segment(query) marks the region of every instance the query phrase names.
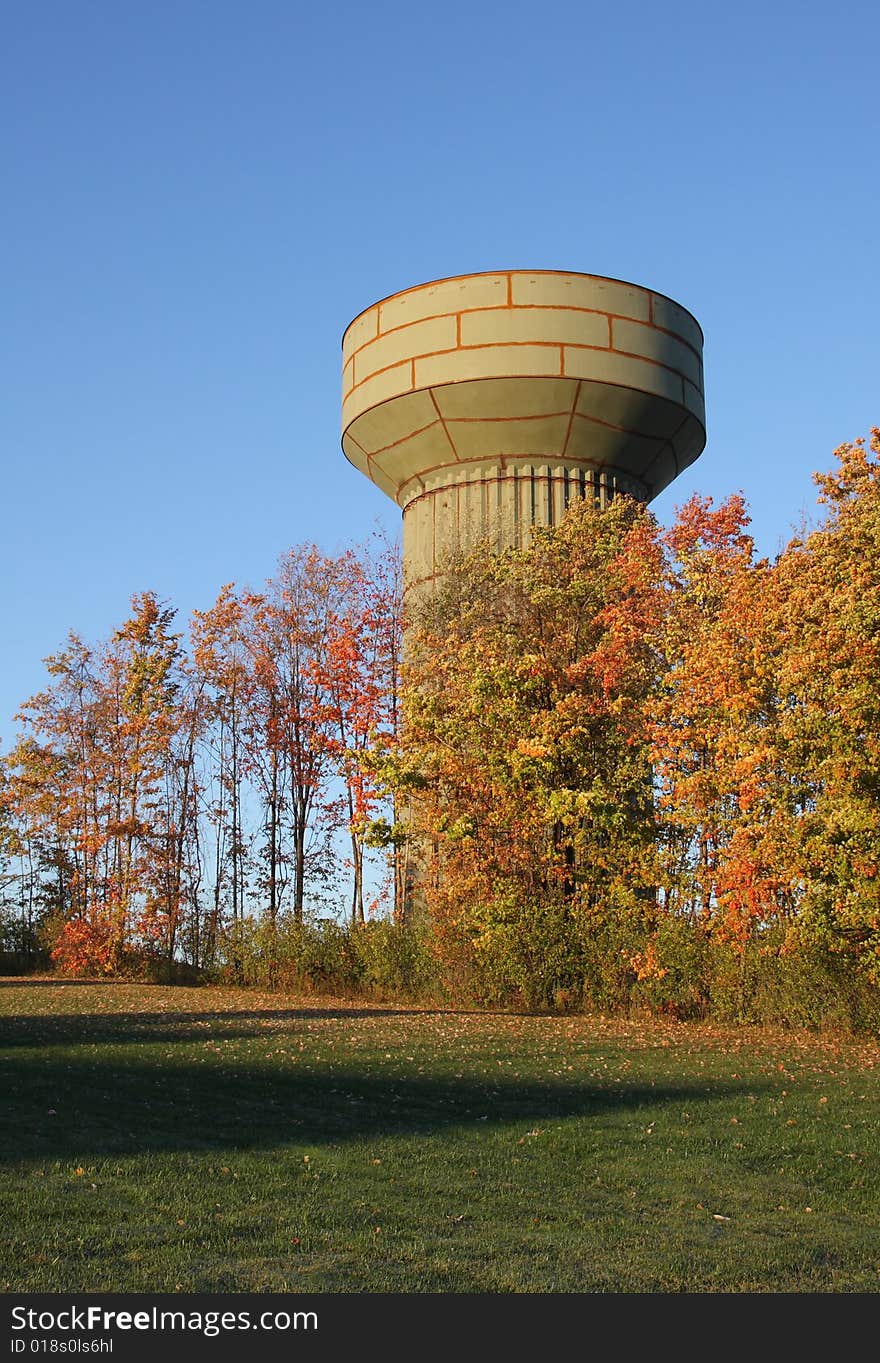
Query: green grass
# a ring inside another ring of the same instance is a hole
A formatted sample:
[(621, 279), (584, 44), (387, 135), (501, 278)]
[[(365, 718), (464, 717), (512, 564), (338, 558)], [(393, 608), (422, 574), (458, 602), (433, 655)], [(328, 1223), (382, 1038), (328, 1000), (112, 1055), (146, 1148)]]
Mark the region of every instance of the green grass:
[(654, 1023), (412, 1010), (218, 990), (9, 980), (0, 982), (0, 1226), (0, 1285), (8, 1291), (363, 1291), (448, 1292), (878, 1290), (880, 1284), (879, 1048), (849, 1041)]

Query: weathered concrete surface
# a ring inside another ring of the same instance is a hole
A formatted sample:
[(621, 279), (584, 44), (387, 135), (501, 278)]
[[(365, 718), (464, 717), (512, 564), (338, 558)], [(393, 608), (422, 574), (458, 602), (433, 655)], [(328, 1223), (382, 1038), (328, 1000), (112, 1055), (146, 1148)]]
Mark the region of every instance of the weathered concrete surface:
[(602, 503), (619, 491), (649, 501), (700, 455), (705, 443), (701, 330), (692, 315), (669, 298), (632, 284), (590, 275), (547, 271), (514, 271), (463, 276), (422, 285), (376, 303), (352, 321), (343, 338), (343, 448), (347, 458), (404, 508), (404, 572), (410, 585), (434, 576), (446, 551), (489, 534), (499, 546), (525, 543), (533, 525), (556, 523), (573, 497), (594, 496)]

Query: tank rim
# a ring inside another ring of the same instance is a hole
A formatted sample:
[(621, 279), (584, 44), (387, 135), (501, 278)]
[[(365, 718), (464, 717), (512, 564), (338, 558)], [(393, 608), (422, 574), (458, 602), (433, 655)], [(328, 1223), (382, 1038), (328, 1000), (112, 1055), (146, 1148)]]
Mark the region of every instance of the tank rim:
[(397, 297), (438, 284), (461, 280), (499, 275), (526, 274), (557, 276), (565, 275), (619, 284), (638, 289), (664, 299), (679, 308), (689, 316), (699, 330), (702, 343), (705, 344), (705, 334), (699, 321), (691, 311), (672, 296), (654, 288), (615, 276), (611, 276), (576, 270), (517, 267), (508, 267), (442, 276), (400, 289), (373, 301), (353, 316), (342, 332), (340, 350), (344, 347), (345, 336), (357, 320), (375, 307), (379, 307)]

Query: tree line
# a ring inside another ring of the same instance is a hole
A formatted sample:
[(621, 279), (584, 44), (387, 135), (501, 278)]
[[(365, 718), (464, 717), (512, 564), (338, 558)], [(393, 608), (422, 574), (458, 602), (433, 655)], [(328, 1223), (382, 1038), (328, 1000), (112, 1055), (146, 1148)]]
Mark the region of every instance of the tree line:
[(291, 969), (307, 953), (303, 929), (345, 864), (348, 921), (325, 972), (350, 987), (373, 977), (357, 947), (370, 918), (364, 867), (372, 846), (386, 851), (389, 882), (372, 911), (392, 917), (381, 950), (408, 960), (409, 980), (448, 998), (548, 1006), (649, 1007), (676, 1014), (876, 1022), (880, 952), (880, 431), (837, 449), (834, 471), (817, 476), (818, 518), (772, 560), (756, 556), (744, 500), (693, 497), (664, 529), (648, 508), (621, 497), (605, 508), (574, 501), (559, 526), (538, 529), (527, 548), (453, 556), (437, 589), (406, 601), (406, 651), (401, 661), (402, 598), (395, 555), (323, 557), (315, 549), (292, 550), (263, 594), (223, 591), (212, 609), (194, 617), (188, 651), (171, 631), (172, 614), (148, 593), (101, 651), (75, 640), (50, 663), (50, 687), (23, 707), (26, 733), (4, 762), (5, 843), (23, 865), (17, 891), (56, 925), (56, 956), (98, 926), (111, 964), (132, 940), (210, 966), (230, 925), (260, 923), (261, 952), (278, 955), (284, 925)]
[(366, 746), (395, 731), (400, 650), (399, 562), (394, 548), (378, 543), (371, 549), (326, 556), (313, 545), (291, 549), (261, 593), (225, 586), (209, 610), (194, 612), (187, 639), (174, 629), (175, 611), (149, 591), (134, 596), (130, 615), (103, 645), (89, 645), (74, 633), (48, 662), (48, 686), (21, 707), (22, 735), (3, 761), (0, 792), (6, 871), (7, 936), (24, 946), (38, 932), (58, 964), (68, 969), (117, 970), (132, 952), (188, 961), (195, 969), (216, 964), (222, 937), (255, 914), (295, 919), (345, 908), (352, 920), (363, 923), (382, 884), (367, 876), (366, 830), (384, 800), (360, 758)]
[(442, 955), (485, 996), (614, 1008), (637, 1002), (674, 1013), (877, 1019), (880, 947), (880, 430), (839, 448), (834, 471), (817, 476), (819, 516), (773, 560), (757, 557), (742, 496), (719, 505), (695, 495), (665, 530), (647, 508), (623, 497), (603, 511), (588, 501), (571, 506), (559, 527), (539, 531), (528, 550), (473, 554), (453, 565), (442, 589), (424, 603), (410, 630), (405, 694), (406, 728), (398, 752), (397, 785), (413, 787), (412, 810), (426, 853), (422, 887)]

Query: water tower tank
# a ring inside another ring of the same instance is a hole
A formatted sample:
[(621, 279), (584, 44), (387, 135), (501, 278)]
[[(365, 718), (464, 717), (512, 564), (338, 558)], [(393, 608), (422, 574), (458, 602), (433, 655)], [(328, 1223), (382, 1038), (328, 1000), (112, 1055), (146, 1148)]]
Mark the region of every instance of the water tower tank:
[(487, 536), (499, 547), (525, 544), (533, 526), (557, 524), (572, 498), (593, 497), (602, 504), (621, 492), (648, 502), (699, 456), (705, 445), (702, 331), (691, 313), (664, 295), (623, 281), (579, 273), (517, 270), (460, 276), (413, 287), (372, 305), (355, 318), (343, 334), (343, 449), (348, 459), (403, 509), (405, 582), (411, 586), (435, 577), (447, 552)]

